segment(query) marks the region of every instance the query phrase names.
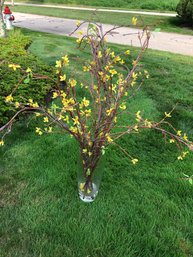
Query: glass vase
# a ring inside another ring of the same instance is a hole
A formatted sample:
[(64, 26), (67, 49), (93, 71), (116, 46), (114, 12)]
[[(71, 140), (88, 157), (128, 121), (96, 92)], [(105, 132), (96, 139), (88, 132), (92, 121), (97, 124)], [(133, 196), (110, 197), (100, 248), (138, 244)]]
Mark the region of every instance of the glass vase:
[[(102, 155), (97, 159), (99, 160), (94, 160), (95, 164), (93, 166), (93, 160), (92, 158), (88, 158), (86, 159), (82, 156), (80, 156), (78, 164), (78, 188), (79, 198), (84, 202), (93, 202), (98, 194), (100, 183), (101, 181), (104, 168), (104, 156)], [(86, 169), (85, 166), (85, 162), (87, 162), (86, 165)]]

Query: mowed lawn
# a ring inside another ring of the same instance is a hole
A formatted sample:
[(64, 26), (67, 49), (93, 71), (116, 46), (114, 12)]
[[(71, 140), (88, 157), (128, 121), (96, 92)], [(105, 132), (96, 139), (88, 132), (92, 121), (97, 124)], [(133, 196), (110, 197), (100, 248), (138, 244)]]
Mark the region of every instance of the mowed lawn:
[[(20, 121), (7, 138), (5, 147), (0, 148), (0, 196), (0, 256), (5, 257), (124, 257), (182, 257), (193, 256), (193, 186), (185, 179), (183, 174), (193, 175), (193, 156), (191, 152), (183, 162), (176, 159), (179, 153), (173, 144), (169, 144), (160, 133), (148, 130), (122, 138), (118, 143), (129, 151), (129, 153), (139, 159), (139, 163), (135, 167), (119, 149), (114, 146), (109, 147), (106, 152), (106, 164), (99, 194), (95, 202), (87, 205), (78, 199), (76, 177), (78, 148), (73, 139), (61, 134), (42, 136), (37, 136), (34, 131), (37, 124), (34, 120), (27, 126), (30, 118)], [(193, 58), (156, 51), (148, 50), (142, 61), (144, 68), (150, 72), (150, 77), (144, 84), (140, 91), (128, 104), (128, 108), (134, 113), (140, 109), (146, 117), (158, 120), (176, 104), (171, 120), (173, 125), (193, 138), (193, 109), (192, 104)], [(76, 73), (78, 79), (85, 78), (82, 69), (83, 60), (90, 57), (86, 49), (84, 53), (76, 48), (75, 39), (46, 34), (24, 31), (24, 33), (32, 37), (33, 42), (29, 50), (49, 64), (54, 65), (56, 59), (64, 54), (68, 54), (71, 60), (71, 71)], [(129, 48), (116, 45), (111, 45), (115, 53)], [(127, 60), (128, 64), (136, 55), (136, 49), (130, 47), (132, 56)], [(125, 125), (131, 118), (126, 116), (120, 122)]]
[[(41, 0), (37, 1), (33, 0), (31, 2), (38, 3), (36, 2), (43, 3), (61, 4), (70, 5), (93, 6), (107, 7), (124, 8), (138, 9), (157, 10), (175, 11), (176, 9), (176, 5), (177, 5), (179, 1), (177, 0), (164, 0), (160, 1), (154, 0), (146, 0), (142, 1), (138, 0), (110, 0), (112, 1), (106, 0)], [(30, 1), (24, 0), (22, 2), (30, 2)], [(21, 1), (20, 0), (16, 0), (16, 2), (21, 2)]]

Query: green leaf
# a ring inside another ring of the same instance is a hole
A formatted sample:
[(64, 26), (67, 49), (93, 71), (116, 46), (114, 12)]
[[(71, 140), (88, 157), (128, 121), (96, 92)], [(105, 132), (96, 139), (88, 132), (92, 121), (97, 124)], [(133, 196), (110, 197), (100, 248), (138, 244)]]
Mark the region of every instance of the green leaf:
[(157, 28), (153, 31), (156, 32), (160, 32), (162, 30), (159, 28)]
[(190, 184), (193, 185), (193, 178), (190, 178), (189, 181)]
[(30, 78), (28, 76), (24, 81), (25, 84), (28, 84), (30, 82)]

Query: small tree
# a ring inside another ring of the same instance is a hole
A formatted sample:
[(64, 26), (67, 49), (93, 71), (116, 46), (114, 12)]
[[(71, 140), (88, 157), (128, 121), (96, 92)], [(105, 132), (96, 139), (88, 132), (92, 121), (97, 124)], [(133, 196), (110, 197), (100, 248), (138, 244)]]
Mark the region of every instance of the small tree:
[(180, 0), (179, 4), (177, 6), (177, 12), (180, 18), (184, 19), (182, 20), (184, 21), (188, 24), (193, 25), (193, 0)]
[(0, 37), (5, 37), (5, 33), (6, 35), (5, 31), (5, 27), (3, 17), (3, 12), (4, 0), (0, 0)]

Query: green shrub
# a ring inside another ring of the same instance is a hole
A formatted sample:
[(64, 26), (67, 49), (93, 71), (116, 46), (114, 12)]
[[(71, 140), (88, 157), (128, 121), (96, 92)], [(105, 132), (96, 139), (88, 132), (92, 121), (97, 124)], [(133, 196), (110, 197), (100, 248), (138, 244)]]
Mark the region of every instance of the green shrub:
[(182, 20), (188, 24), (193, 25), (193, 0), (180, 0), (179, 4), (177, 6), (177, 12), (179, 16)]
[[(52, 68), (45, 64), (39, 59), (28, 52), (27, 48), (30, 44), (30, 38), (23, 35), (21, 32), (17, 31), (10, 33), (9, 37), (0, 39), (1, 52), (0, 53), (0, 116), (0, 124), (7, 122), (9, 118), (13, 115), (15, 111), (15, 107), (9, 104), (5, 103), (5, 97), (10, 94), (15, 87), (21, 77), (20, 70), (13, 71), (13, 69), (9, 68), (7, 64), (12, 63), (20, 65), (23, 69), (27, 69), (29, 67), (36, 73), (44, 75), (48, 75), (52, 74)], [(28, 84), (23, 83), (19, 87), (15, 92), (13, 96), (15, 101), (21, 101), (20, 95), (23, 99), (27, 99), (31, 98), (35, 101), (40, 103), (44, 101), (46, 95), (52, 85), (50, 81), (40, 80), (31, 79)]]

